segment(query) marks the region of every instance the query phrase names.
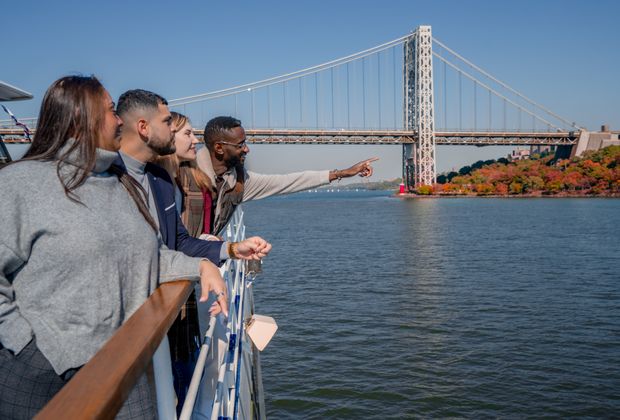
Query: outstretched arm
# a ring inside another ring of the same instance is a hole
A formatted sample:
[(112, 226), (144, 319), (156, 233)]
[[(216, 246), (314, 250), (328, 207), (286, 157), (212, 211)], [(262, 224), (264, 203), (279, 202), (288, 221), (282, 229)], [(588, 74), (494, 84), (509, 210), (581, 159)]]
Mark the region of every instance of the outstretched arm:
[(329, 176), (329, 180), (330, 182), (334, 180), (353, 176), (358, 175), (361, 177), (369, 177), (373, 174), (373, 169), (371, 163), (378, 160), (380, 158), (374, 157), (357, 163), (349, 168), (342, 170), (334, 170), (330, 171)]

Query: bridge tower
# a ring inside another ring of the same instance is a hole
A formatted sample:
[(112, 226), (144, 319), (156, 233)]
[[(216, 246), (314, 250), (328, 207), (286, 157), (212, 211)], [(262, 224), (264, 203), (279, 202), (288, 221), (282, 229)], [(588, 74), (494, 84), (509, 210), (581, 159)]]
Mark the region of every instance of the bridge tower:
[(436, 178), (434, 116), (432, 49), (432, 35), (430, 26), (419, 26), (404, 43), (404, 69), (403, 73), (404, 99), (404, 129), (417, 131), (418, 143), (403, 145), (403, 179), (408, 191), (420, 185), (434, 185)]

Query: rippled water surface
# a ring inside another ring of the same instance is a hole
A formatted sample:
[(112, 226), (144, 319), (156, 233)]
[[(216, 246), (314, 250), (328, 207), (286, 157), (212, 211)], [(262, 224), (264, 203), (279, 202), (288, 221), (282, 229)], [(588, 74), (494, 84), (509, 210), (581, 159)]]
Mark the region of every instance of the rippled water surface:
[(268, 418), (473, 418), (570, 417), (618, 417), (620, 408), (620, 199), (435, 199), (399, 200), (380, 193), (304, 193), (245, 204), (247, 233), (262, 235), (275, 246), (255, 286), (256, 312), (275, 317), (280, 329), (261, 357)]

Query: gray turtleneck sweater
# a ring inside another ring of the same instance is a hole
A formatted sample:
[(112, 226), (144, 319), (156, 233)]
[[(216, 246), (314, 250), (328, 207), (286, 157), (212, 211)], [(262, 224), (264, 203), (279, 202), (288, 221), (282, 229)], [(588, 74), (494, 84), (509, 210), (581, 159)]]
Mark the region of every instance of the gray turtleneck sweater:
[[(0, 344), (18, 354), (34, 336), (38, 347), (58, 374), (85, 364), (146, 299), (160, 283), (180, 278), (198, 279), (199, 260), (161, 246), (155, 233), (145, 220), (125, 189), (114, 175), (109, 174), (107, 170), (116, 157), (116, 153), (98, 150), (96, 167), (84, 184), (75, 191), (82, 204), (67, 199), (56, 173), (57, 162), (25, 161), (13, 164), (0, 170), (0, 212), (2, 223), (0, 230)], [(66, 168), (72, 170), (75, 163), (70, 160)]]

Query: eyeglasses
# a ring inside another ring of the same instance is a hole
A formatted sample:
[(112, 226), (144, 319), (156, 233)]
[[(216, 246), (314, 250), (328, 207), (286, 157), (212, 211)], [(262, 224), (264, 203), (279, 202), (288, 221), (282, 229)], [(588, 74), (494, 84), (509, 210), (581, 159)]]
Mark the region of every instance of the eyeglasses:
[(244, 142), (238, 143), (232, 143), (223, 141), (219, 141), (218, 143), (230, 145), (235, 147), (239, 149), (241, 149), (247, 146), (247, 140), (242, 141)]

